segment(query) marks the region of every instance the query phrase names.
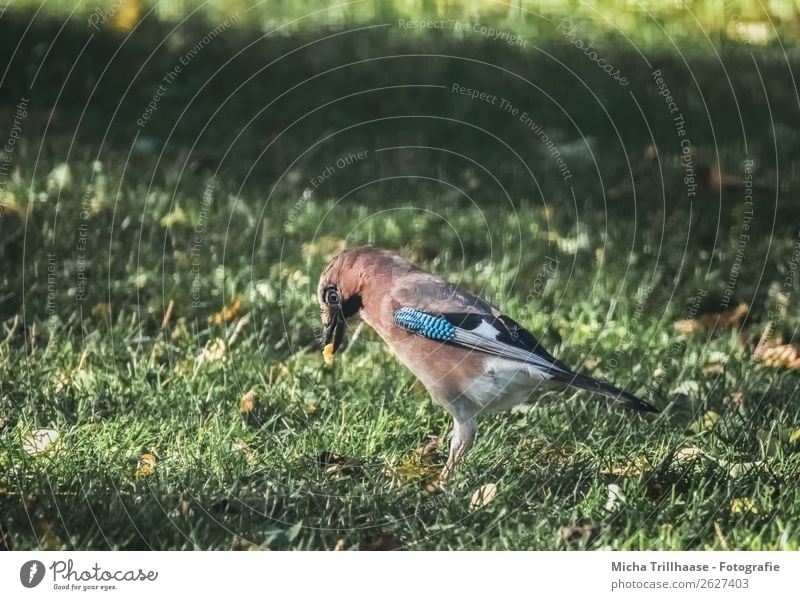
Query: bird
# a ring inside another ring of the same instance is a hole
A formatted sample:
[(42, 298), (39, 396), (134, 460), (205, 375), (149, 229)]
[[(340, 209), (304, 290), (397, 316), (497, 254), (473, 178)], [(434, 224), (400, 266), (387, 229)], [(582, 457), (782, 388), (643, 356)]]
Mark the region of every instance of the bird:
[(476, 441), (477, 419), (482, 414), (507, 410), (527, 400), (535, 391), (576, 387), (605, 396), (631, 409), (647, 413), (658, 413), (656, 406), (610, 384), (573, 371), (549, 353), (530, 332), (488, 302), (462, 288), (420, 268), (398, 253), (371, 246), (346, 248), (330, 260), (321, 273), (317, 290), (322, 326), (323, 354), (328, 362), (342, 346), (348, 324), (359, 318), (378, 333), (394, 355), (419, 379), (435, 402), (444, 407), (454, 420), (448, 458), (438, 479), (443, 485)]

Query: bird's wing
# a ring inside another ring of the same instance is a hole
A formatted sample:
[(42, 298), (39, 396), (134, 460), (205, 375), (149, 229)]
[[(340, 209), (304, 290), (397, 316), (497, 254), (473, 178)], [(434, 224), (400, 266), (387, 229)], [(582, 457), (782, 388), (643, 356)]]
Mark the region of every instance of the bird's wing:
[(430, 312), (443, 313), (478, 313), (492, 315), (498, 315), (499, 311), (483, 299), (454, 284), (443, 280), (431, 274), (418, 270), (411, 270), (402, 274), (398, 277), (394, 275), (394, 284), (390, 293), (392, 305), (395, 309), (406, 307), (418, 307)]
[(394, 310), (394, 321), (396, 325), (416, 334), (432, 339), (508, 359), (531, 364), (554, 375), (573, 375), (571, 370), (547, 352), (533, 335), (517, 323), (507, 316), (473, 312), (447, 313), (424, 311), (408, 307), (402, 307)]

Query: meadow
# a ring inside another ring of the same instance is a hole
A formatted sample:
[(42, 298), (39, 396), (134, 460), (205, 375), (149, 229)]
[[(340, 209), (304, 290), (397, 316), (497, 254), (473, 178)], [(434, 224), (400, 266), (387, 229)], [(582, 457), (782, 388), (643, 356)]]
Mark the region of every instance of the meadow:
[[(402, 31), (380, 22), (272, 36), (234, 26), (196, 47), (219, 22), (146, 23), (129, 34), (44, 19), (26, 31), (27, 19), (3, 16), (0, 52), (12, 57), (2, 83), (1, 135), (14, 140), (0, 189), (0, 544), (11, 549), (799, 549), (800, 407), (798, 400), (798, 311), (797, 96), (788, 76), (798, 64), (791, 50), (723, 43), (710, 50), (631, 49), (616, 37), (603, 45), (609, 63), (626, 74), (631, 86), (623, 86), (558, 35), (524, 49), (479, 36), (455, 39), (439, 32)], [(662, 410), (656, 417), (633, 414), (585, 392), (546, 393), (520, 409), (482, 419), (477, 445), (450, 484), (438, 491), (430, 486), (446, 455), (450, 418), (366, 327), (350, 331), (350, 344), (331, 367), (322, 362), (316, 284), (324, 264), (342, 247), (367, 243), (403, 252), (425, 268), (480, 294), (522, 323), (566, 364), (648, 398)], [(686, 122), (677, 126), (662, 93), (666, 87)], [(681, 139), (692, 140), (688, 166)], [(463, 86), (486, 96), (457, 93)]]

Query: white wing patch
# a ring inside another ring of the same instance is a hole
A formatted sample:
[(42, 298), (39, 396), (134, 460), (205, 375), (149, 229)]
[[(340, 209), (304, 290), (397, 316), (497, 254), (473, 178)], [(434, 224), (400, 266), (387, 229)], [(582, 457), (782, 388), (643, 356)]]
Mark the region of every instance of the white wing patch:
[(464, 346), (506, 358), (531, 364), (544, 369), (565, 372), (547, 358), (500, 341), (496, 338), (501, 332), (485, 321), (473, 330), (456, 328), (454, 341)]

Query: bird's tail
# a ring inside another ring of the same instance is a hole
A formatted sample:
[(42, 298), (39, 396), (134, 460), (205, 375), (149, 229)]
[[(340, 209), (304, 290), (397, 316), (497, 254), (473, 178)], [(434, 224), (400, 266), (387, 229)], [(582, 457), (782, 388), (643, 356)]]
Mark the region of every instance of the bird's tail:
[(578, 374), (571, 373), (564, 376), (563, 381), (568, 384), (590, 391), (597, 393), (622, 404), (627, 407), (638, 411), (654, 413), (659, 413), (658, 409), (651, 404), (631, 394), (611, 385), (594, 379), (590, 377)]

